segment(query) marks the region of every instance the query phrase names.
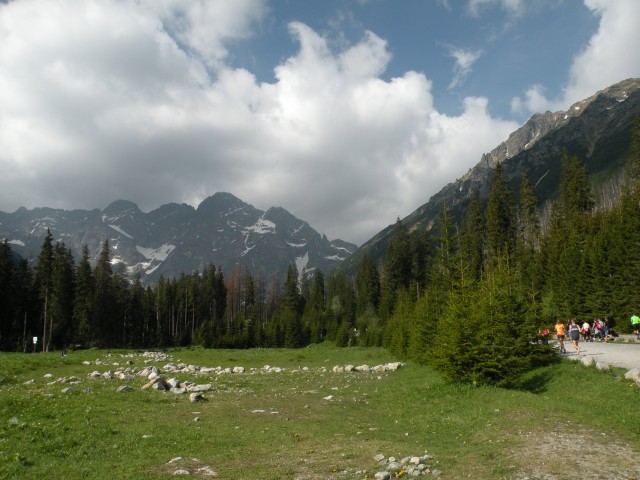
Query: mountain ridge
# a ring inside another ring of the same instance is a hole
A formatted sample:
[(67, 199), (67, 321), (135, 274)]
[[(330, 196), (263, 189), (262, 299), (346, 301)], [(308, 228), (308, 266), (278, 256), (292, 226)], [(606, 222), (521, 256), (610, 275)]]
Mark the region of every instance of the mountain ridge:
[(221, 267), (227, 275), (237, 268), (247, 268), (253, 273), (284, 280), (289, 266), (295, 265), (300, 275), (316, 270), (327, 272), (353, 252), (357, 246), (339, 239), (330, 242), (325, 235), (321, 235), (305, 221), (298, 219), (282, 207), (271, 207), (266, 212), (258, 209), (227, 192), (218, 192), (205, 199), (196, 207), (185, 204), (169, 203), (145, 213), (132, 201), (120, 199), (112, 202), (103, 209), (83, 210), (79, 209), (69, 210), (40, 207), (31, 210), (21, 207), (12, 213), (0, 212), (0, 238), (6, 238), (19, 255), (33, 259), (38, 255), (47, 229), (51, 230), (55, 241), (63, 241), (78, 259), (85, 244), (95, 262), (105, 238), (109, 240), (113, 269), (120, 269), (131, 279), (139, 271), (144, 284), (153, 284), (161, 278), (172, 278), (201, 271), (210, 264)]
[[(486, 201), (489, 193), (491, 173), (497, 163), (501, 163), (505, 174), (514, 192), (518, 192), (520, 175), (523, 169), (527, 170), (529, 178), (536, 187), (540, 208), (557, 194), (560, 171), (560, 161), (564, 148), (581, 159), (592, 176), (608, 172), (612, 175), (623, 170), (629, 146), (633, 118), (640, 115), (640, 78), (630, 78), (617, 83), (575, 103), (565, 111), (537, 113), (490, 152), (482, 154), (479, 162), (458, 179), (447, 184), (426, 202), (401, 220), (410, 232), (431, 230), (445, 203), (455, 219), (460, 216), (473, 191), (477, 190), (482, 201)], [(393, 231), (393, 224), (390, 224), (360, 246), (349, 259), (341, 264), (337, 269), (353, 273), (363, 255), (369, 255), (377, 264), (381, 264)]]

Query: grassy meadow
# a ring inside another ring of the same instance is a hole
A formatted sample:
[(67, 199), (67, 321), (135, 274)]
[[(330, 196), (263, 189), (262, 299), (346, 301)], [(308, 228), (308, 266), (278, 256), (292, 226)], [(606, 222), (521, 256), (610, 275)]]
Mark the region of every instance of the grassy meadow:
[[(171, 476), (179, 469), (189, 471), (192, 477), (234, 479), (368, 479), (381, 469), (372, 458), (378, 453), (399, 458), (427, 453), (434, 457), (430, 465), (442, 472), (442, 478), (518, 479), (549, 478), (640, 478), (640, 388), (623, 378), (621, 369), (605, 373), (567, 361), (529, 373), (516, 390), (449, 384), (430, 368), (410, 363), (396, 371), (380, 373), (333, 373), (333, 365), (375, 365), (397, 360), (383, 349), (339, 348), (321, 345), (299, 350), (218, 350), (186, 349), (165, 351), (171, 359), (149, 363), (161, 367), (170, 361), (206, 367), (245, 366), (246, 373), (208, 376), (179, 374), (164, 376), (213, 385), (204, 402), (190, 403), (189, 396), (141, 388), (148, 380), (137, 376), (132, 381), (93, 379), (87, 374), (127, 367), (140, 370), (146, 366), (142, 352), (91, 350), (71, 352), (64, 358), (58, 353), (18, 354), (0, 352), (0, 479), (156, 479)], [(597, 469), (585, 465), (594, 448), (605, 453)], [(286, 369), (280, 373), (250, 373), (252, 366), (260, 370), (265, 364)], [(77, 376), (82, 383), (69, 385), (55, 380)], [(131, 385), (130, 392), (115, 392), (120, 385)], [(95, 365), (97, 359), (111, 365)], [(71, 393), (61, 392), (70, 385)]]

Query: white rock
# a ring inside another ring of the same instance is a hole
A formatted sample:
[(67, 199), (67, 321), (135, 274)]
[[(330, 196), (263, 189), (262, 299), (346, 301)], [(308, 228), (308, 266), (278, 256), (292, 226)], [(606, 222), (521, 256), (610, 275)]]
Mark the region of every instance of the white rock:
[(190, 402), (195, 403), (200, 401), (204, 401), (207, 399), (200, 393), (191, 393), (189, 397)]
[(624, 378), (629, 380), (633, 380), (637, 382), (640, 381), (640, 369), (636, 368), (628, 370), (625, 374)]
[(232, 368), (232, 373), (236, 374), (240, 373), (244, 373), (245, 372), (245, 368), (240, 366), (236, 366)]
[(594, 363), (594, 361), (592, 357), (582, 357), (580, 360), (583, 365), (587, 367), (589, 367), (593, 365)]
[(171, 378), (166, 381), (167, 385), (168, 385), (172, 388), (178, 387), (180, 384), (179, 380), (175, 378)]

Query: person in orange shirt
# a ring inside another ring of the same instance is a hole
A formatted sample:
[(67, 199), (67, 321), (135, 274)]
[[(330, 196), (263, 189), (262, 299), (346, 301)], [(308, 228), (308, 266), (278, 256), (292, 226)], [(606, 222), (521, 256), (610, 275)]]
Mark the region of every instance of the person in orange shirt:
[(558, 319), (554, 327), (559, 343), (560, 349), (560, 353), (566, 353), (566, 350), (564, 346), (564, 341), (566, 333), (565, 331), (565, 327), (561, 320), (559, 319)]

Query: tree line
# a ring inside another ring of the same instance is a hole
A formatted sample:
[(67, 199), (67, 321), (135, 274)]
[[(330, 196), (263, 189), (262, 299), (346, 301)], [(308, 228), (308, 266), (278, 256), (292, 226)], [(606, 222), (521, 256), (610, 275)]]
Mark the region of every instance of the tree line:
[(383, 346), (400, 357), (434, 365), (452, 379), (509, 386), (527, 369), (553, 361), (553, 351), (536, 341), (539, 327), (572, 317), (590, 320), (605, 317), (624, 332), (629, 315), (637, 310), (640, 275), (640, 118), (634, 122), (626, 180), (612, 201), (597, 201), (587, 171), (579, 158), (565, 151), (562, 156), (558, 196), (542, 212), (534, 186), (523, 169), (517, 191), (512, 190), (499, 163), (493, 171), (488, 198), (483, 201), (473, 192), (461, 218), (454, 218), (446, 204), (430, 232), (409, 232), (398, 218), (384, 260), (378, 265), (364, 255), (355, 274), (315, 272), (302, 276), (290, 265), (284, 283), (239, 268), (225, 276), (215, 265), (175, 279), (161, 279), (157, 285), (143, 287), (139, 275), (131, 282), (112, 268), (107, 239), (93, 267), (86, 246), (77, 266), (69, 249), (48, 232), (35, 262), (15, 258), (7, 241), (0, 245), (0, 349), (29, 351), (31, 338), (38, 336), (41, 351), (73, 345), (104, 347), (156, 347), (196, 345), (217, 348), (298, 347), (329, 340), (339, 345)]

